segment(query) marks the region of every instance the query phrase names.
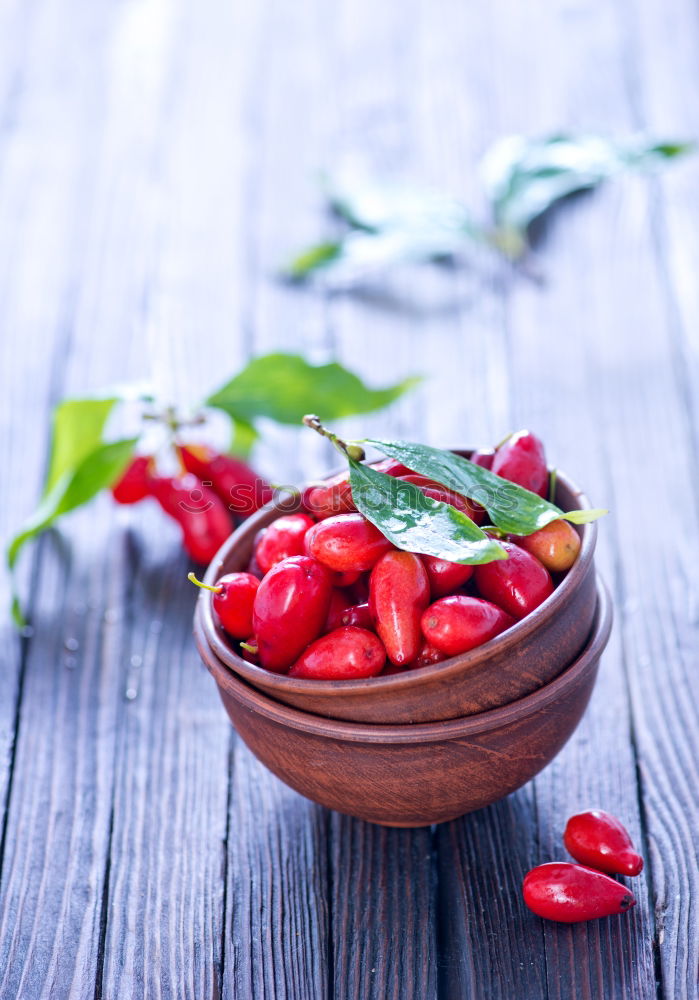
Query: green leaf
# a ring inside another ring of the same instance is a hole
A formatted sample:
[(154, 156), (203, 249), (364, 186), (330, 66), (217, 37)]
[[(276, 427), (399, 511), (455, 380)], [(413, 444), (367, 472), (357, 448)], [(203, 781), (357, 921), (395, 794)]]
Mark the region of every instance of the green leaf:
[(117, 400), (116, 395), (105, 398), (71, 399), (64, 401), (55, 408), (53, 415), (52, 441), (48, 475), (45, 484), (44, 495), (50, 493), (57, 483), (69, 470), (77, 467), (81, 461), (101, 443), (105, 424)]
[(330, 207), (352, 230), (334, 241), (320, 243), (300, 253), (285, 270), (289, 277), (301, 279), (321, 270), (333, 286), (349, 285), (369, 273), (402, 263), (436, 261), (452, 258), (463, 251), (474, 240), (487, 241), (485, 234), (474, 222), (469, 211), (459, 200), (437, 192), (412, 189), (398, 182), (383, 185), (356, 172), (345, 172), (324, 181), (324, 186)]
[(493, 238), (498, 245), (512, 256), (517, 256), (526, 246), (524, 234), (531, 223), (560, 199), (575, 192), (591, 188), (624, 169), (647, 170), (693, 150), (693, 143), (651, 141), (642, 137), (620, 141), (592, 135), (553, 135), (542, 138), (511, 136), (500, 140), (487, 152), (482, 164), (482, 172), (497, 228)]
[(558, 519), (574, 520), (573, 515), (580, 516), (587, 520), (593, 520), (604, 512), (596, 511), (566, 512), (524, 488), (506, 480), (452, 452), (410, 442), (366, 439), (388, 457), (396, 458), (415, 472), (426, 476), (485, 507), (494, 525), (507, 533), (527, 535)]
[(592, 522), (609, 513), (608, 509), (594, 508), (593, 509), (572, 511), (564, 513), (564, 519), (574, 524), (584, 524)]
[(381, 531), (398, 549), (427, 554), (462, 564), (480, 564), (507, 557), (506, 552), (498, 542), (488, 537), (467, 515), (448, 504), (428, 498), (418, 487), (382, 473), (366, 465), (350, 460), (350, 481), (352, 497), (357, 509)]
[(337, 363), (315, 366), (310, 364), (301, 356), (282, 353), (275, 353), (253, 359), (247, 367), (205, 401), (206, 405), (221, 409), (235, 420), (250, 424), (258, 418), (265, 417), (284, 424), (298, 424), (307, 412), (318, 412), (328, 420), (382, 409), (420, 381), (417, 377), (409, 378), (393, 386), (380, 389), (370, 389), (354, 374)]
[(342, 254), (342, 243), (338, 241), (325, 241), (310, 247), (302, 251), (291, 260), (283, 269), (283, 274), (292, 280), (298, 281), (304, 279), (317, 270), (324, 269)]
[(20, 551), (27, 542), (55, 523), (58, 518), (88, 501), (102, 489), (112, 485), (120, 476), (133, 456), (138, 439), (132, 438), (99, 445), (81, 459), (74, 469), (66, 471), (43, 497), (40, 505), (21, 530), (12, 540), (7, 551), (7, 562), (11, 570), (15, 567)]
[(232, 419), (232, 435), (229, 450), (231, 454), (243, 460), (248, 458), (253, 447), (259, 437), (259, 434), (253, 425), (242, 420)]

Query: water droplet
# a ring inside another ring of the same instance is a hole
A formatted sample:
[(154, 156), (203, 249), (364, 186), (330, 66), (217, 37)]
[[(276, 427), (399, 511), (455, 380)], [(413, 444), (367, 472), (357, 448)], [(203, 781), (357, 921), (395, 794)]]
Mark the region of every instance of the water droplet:
[(137, 696), (137, 690), (133, 687), (128, 687), (125, 692), (125, 696), (127, 700), (135, 700)]
[(73, 656), (69, 655), (64, 658), (64, 664), (67, 669), (75, 669), (77, 665), (77, 659)]
[(65, 639), (64, 644), (65, 649), (70, 652), (74, 652), (78, 650), (79, 646), (78, 639), (71, 637)]
[(142, 664), (142, 657), (138, 654), (133, 654), (130, 659), (131, 666), (136, 667), (140, 667)]

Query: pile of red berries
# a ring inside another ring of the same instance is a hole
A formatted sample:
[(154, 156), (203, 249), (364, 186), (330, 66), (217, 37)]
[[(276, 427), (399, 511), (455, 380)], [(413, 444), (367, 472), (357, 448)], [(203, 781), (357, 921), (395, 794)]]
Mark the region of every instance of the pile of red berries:
[(182, 544), (188, 555), (196, 562), (204, 565), (210, 562), (235, 527), (235, 518), (245, 518), (271, 499), (273, 490), (247, 464), (231, 456), (220, 454), (203, 445), (181, 445), (176, 448), (182, 474), (175, 476), (165, 476), (157, 474), (154, 456), (142, 455), (134, 458), (112, 490), (113, 497), (119, 504), (134, 504), (150, 496), (156, 500), (164, 511), (179, 524), (182, 532)]
[[(236, 640), (242, 640), (243, 656), (269, 670), (299, 678), (358, 679), (418, 668), (473, 649), (503, 632), (537, 608), (554, 590), (554, 574), (564, 573), (575, 561), (581, 544), (578, 534), (568, 522), (559, 519), (531, 535), (502, 541), (509, 558), (473, 567), (398, 549), (354, 507), (348, 476), (341, 475), (304, 491), (302, 512), (281, 516), (258, 535), (248, 572), (224, 575), (214, 588), (213, 606), (223, 628)], [(550, 481), (542, 443), (529, 431), (519, 431), (495, 451), (478, 451), (471, 459), (496, 474), (544, 497)], [(378, 470), (419, 487), (426, 496), (454, 505), (480, 524), (486, 512), (475, 503), (389, 459), (374, 465)]]

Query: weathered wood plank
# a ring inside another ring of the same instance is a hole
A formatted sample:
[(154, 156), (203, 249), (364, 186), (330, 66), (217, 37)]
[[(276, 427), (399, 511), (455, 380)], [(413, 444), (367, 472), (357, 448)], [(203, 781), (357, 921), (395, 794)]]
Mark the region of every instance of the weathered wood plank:
[[(229, 730), (207, 675), (197, 665), (188, 631), (193, 598), (186, 584), (184, 563), (175, 564), (177, 584), (160, 578), (173, 570), (162, 557), (178, 537), (156, 511), (118, 513), (107, 500), (65, 528), (69, 542), (43, 560), (37, 636), (29, 659), (15, 764), (15, 785), (8, 825), (0, 932), (4, 991), (30, 996), (113, 995), (112, 984), (134, 996), (151, 991), (154, 981), (161, 996), (211, 995), (216, 991), (221, 951), (223, 842), (226, 828)], [(119, 18), (78, 24), (103, 42), (103, 30), (109, 24), (108, 47), (78, 40), (95, 75), (108, 66), (108, 82), (69, 78), (47, 106), (52, 122), (38, 118), (36, 142), (52, 135), (53, 121), (74, 124), (63, 109), (75, 108), (75, 131), (94, 136), (94, 144), (74, 142), (83, 159), (65, 164), (68, 194), (61, 190), (60, 217), (53, 219), (40, 199), (36, 231), (54, 234), (45, 251), (55, 267), (62, 248), (75, 242), (84, 259), (66, 255), (71, 285), (80, 274), (70, 319), (74, 359), (55, 390), (80, 392), (117, 379), (154, 374), (163, 389), (180, 396), (184, 371), (220, 378), (220, 361), (212, 355), (207, 371), (199, 360), (199, 328), (193, 321), (183, 356), (162, 351), (158, 336), (144, 353), (143, 329), (151, 316), (142, 309), (152, 278), (164, 205), (152, 199), (153, 165), (169, 122), (165, 97), (179, 12), (150, 24), (151, 12), (140, 6), (121, 9)], [(123, 528), (140, 526), (148, 541), (135, 541)], [(118, 534), (108, 527), (117, 518), (123, 526)], [(170, 252), (164, 260), (171, 269), (178, 261)], [(57, 38), (52, 10), (49, 37)], [(74, 218), (86, 223), (74, 233)], [(34, 101), (46, 100), (39, 87)], [(208, 258), (197, 250), (204, 268)]]
[(329, 854), (332, 876), (333, 996), (340, 1000), (416, 997), (431, 1000), (437, 996), (437, 952), (432, 847), (430, 829), (412, 830), (388, 829), (332, 813), (329, 834)]
[[(665, 319), (653, 344), (653, 354), (661, 351), (673, 376), (653, 385), (658, 423), (649, 428), (651, 414), (645, 410), (639, 434), (650, 433), (660, 449), (651, 484), (653, 499), (667, 505), (668, 528), (678, 540), (677, 553), (663, 552), (662, 570), (651, 593), (637, 581), (627, 594), (631, 615), (628, 643), (638, 663), (639, 680), (632, 688), (648, 830), (654, 869), (660, 957), (664, 997), (694, 996), (699, 988), (699, 851), (694, 833), (697, 825), (697, 741), (699, 737), (696, 672), (691, 668), (697, 643), (697, 578), (692, 569), (696, 555), (696, 533), (699, 384), (697, 325), (699, 302), (692, 272), (699, 248), (699, 226), (694, 212), (699, 166), (695, 155), (659, 179), (648, 211), (654, 252), (651, 264), (657, 271)], [(634, 26), (627, 49), (627, 84), (633, 99), (637, 125), (659, 134), (696, 139), (699, 122), (698, 110), (687, 96), (694, 89), (699, 52), (699, 27), (694, 6), (678, 0), (659, 12), (649, 4), (630, 3), (624, 7)], [(629, 414), (626, 440), (631, 432), (635, 412)], [(639, 389), (642, 393), (652, 378), (649, 371)], [(654, 618), (646, 618), (653, 603)], [(665, 413), (669, 401), (672, 417)]]
[[(239, 345), (256, 354), (274, 350), (301, 351), (315, 361), (327, 360), (329, 340), (324, 300), (276, 282), (275, 273), (299, 240), (316, 238), (309, 206), (316, 194), (307, 185), (327, 141), (330, 107), (323, 84), (334, 57), (327, 40), (333, 10), (320, 3), (266, 7), (244, 94), (244, 115), (240, 124), (249, 139), (242, 190), (243, 206), (228, 236), (238, 245), (240, 282), (237, 311), (232, 320)], [(328, 995), (328, 875), (325, 812), (289, 790), (256, 761), (240, 742), (235, 747), (230, 801), (223, 956), (223, 997), (235, 1000), (239, 997), (321, 1000)], [(299, 483), (323, 448), (316, 436), (301, 430), (268, 427), (256, 453), (256, 464), (275, 482)]]
[[(617, 354), (600, 338), (595, 351), (589, 346), (595, 335), (588, 328), (596, 322), (616, 332), (631, 330), (624, 303), (636, 283), (619, 278), (600, 293), (595, 284), (613, 269), (619, 253), (613, 238), (633, 239), (614, 212), (622, 186), (569, 206), (559, 224), (551, 225), (541, 254), (548, 281), (543, 289), (522, 282), (513, 285), (510, 296), (511, 398), (517, 423), (532, 421), (543, 433), (553, 459), (580, 479), (599, 502), (615, 507), (615, 520), (600, 525), (600, 568), (609, 582), (617, 583), (617, 565), (627, 557), (616, 545), (616, 518), (634, 521), (632, 508), (622, 509), (602, 453), (617, 468), (624, 468), (619, 456), (611, 458), (604, 446), (610, 414), (605, 419), (596, 407), (600, 392), (598, 367), (605, 367), (617, 403), (634, 391)], [(581, 727), (558, 759), (535, 782), (539, 844), (537, 862), (565, 856), (561, 836), (568, 815), (596, 804), (622, 816), (640, 843), (642, 838), (634, 750), (634, 725), (629, 713), (624, 653), (618, 629), (605, 657), (596, 694)], [(578, 120), (582, 129), (593, 112), (597, 128), (625, 134), (633, 129), (619, 59), (624, 29), (613, 11), (601, 4), (580, 13), (573, 34), (568, 6), (539, 11), (547, 19), (546, 45), (552, 52), (566, 52), (566, 58), (555, 65), (558, 87), (552, 88), (531, 70), (542, 52), (524, 55), (518, 41), (523, 24), (511, 20), (500, 47), (516, 74), (529, 79), (527, 89), (514, 93), (509, 103), (524, 130), (537, 129), (542, 104), (551, 116), (550, 125)], [(609, 921), (572, 928), (545, 925), (548, 993), (556, 997), (654, 997), (656, 992), (653, 946), (653, 922), (645, 880), (633, 880), (639, 904), (627, 920)], [(594, 36), (595, 73), (580, 72), (589, 62)], [(596, 288), (595, 309), (586, 307), (591, 288)], [(623, 600), (623, 590), (616, 586), (617, 608)]]
[(235, 752), (228, 847), (228, 866), (223, 997), (232, 1000), (240, 997), (321, 1000), (328, 996), (326, 812), (298, 795), (273, 778), (239, 741)]

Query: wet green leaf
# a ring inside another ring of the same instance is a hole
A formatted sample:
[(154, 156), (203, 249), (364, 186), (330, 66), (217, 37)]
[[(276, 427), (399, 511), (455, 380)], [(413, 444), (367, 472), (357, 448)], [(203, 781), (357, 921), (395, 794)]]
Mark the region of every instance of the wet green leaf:
[(498, 542), (490, 538), (466, 515), (452, 506), (427, 497), (418, 487), (380, 472), (366, 465), (350, 461), (350, 482), (353, 500), (358, 510), (382, 532), (397, 547), (404, 550), (431, 555), (454, 562), (466, 564), (480, 564), (507, 557), (506, 552)]
[(578, 523), (594, 520), (606, 511), (583, 511), (567, 513), (532, 492), (506, 480), (452, 452), (410, 442), (367, 439), (367, 443), (372, 444), (387, 456), (398, 460), (415, 472), (426, 476), (456, 492), (476, 501), (486, 509), (494, 525), (504, 532), (520, 535), (528, 535), (555, 520), (563, 518)]

